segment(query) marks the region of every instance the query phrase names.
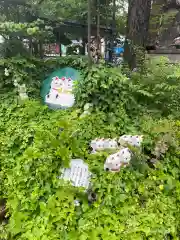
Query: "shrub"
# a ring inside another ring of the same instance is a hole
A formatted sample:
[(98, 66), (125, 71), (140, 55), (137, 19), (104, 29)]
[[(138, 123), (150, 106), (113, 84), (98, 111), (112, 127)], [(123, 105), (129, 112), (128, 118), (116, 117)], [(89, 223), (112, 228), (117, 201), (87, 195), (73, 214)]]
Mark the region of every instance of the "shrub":
[(123, 105), (127, 109), (131, 108), (133, 103), (136, 104), (134, 99), (131, 93), (131, 89), (132, 85), (127, 77), (121, 73), (120, 69), (110, 68), (105, 67), (101, 65), (97, 67), (92, 67), (92, 69), (88, 72), (83, 81), (78, 82), (76, 88), (75, 92), (77, 104), (81, 107), (88, 103), (92, 103), (94, 107), (99, 109), (105, 112), (119, 112), (119, 108)]
[[(2, 104), (0, 110), (0, 158), (1, 194), (7, 201), (7, 206), (10, 218), (7, 227), (1, 226), (0, 238), (17, 240), (64, 239), (78, 240), (83, 239), (130, 239), (167, 239), (171, 236), (174, 240), (179, 238), (179, 226), (178, 221), (180, 214), (178, 207), (180, 199), (179, 168), (178, 150), (179, 124), (169, 120), (154, 120), (149, 117), (141, 118), (138, 127), (132, 124), (122, 107), (122, 117), (118, 118), (114, 115), (115, 121), (110, 124), (108, 118), (104, 112), (96, 111), (90, 115), (80, 119), (78, 111), (51, 111), (46, 106), (42, 106), (38, 101), (30, 101), (20, 104), (8, 98)], [(144, 143), (147, 147), (152, 148), (154, 141), (168, 132), (173, 132), (173, 139), (177, 141), (175, 147), (170, 148), (163, 158), (152, 169), (148, 165), (149, 156), (145, 153), (135, 153), (132, 165), (115, 174), (104, 172), (103, 165), (108, 153), (101, 153), (94, 155), (89, 155), (88, 142), (91, 138), (102, 136), (112, 137), (129, 132), (137, 133), (143, 132), (149, 141)], [(98, 201), (89, 206), (86, 196), (82, 190), (71, 187), (68, 183), (64, 188), (59, 178), (61, 166), (68, 166), (69, 159), (83, 157), (88, 164), (93, 175), (92, 186), (98, 197)], [(78, 197), (82, 202), (81, 207), (75, 207), (73, 203), (74, 197)]]
[(145, 64), (147, 65), (144, 72), (136, 72), (132, 73), (130, 78), (128, 78), (122, 73), (122, 69), (114, 68), (108, 68), (101, 65), (97, 67), (93, 67), (85, 76), (83, 81), (78, 82), (75, 93), (76, 95), (77, 104), (81, 107), (88, 103), (92, 103), (94, 107), (106, 112), (119, 112), (120, 115), (119, 106), (123, 106), (125, 108), (128, 115), (134, 118), (140, 114), (149, 112), (161, 116), (165, 116), (172, 115), (177, 118), (179, 117), (179, 104), (180, 98), (179, 65), (171, 65), (166, 58), (156, 59), (150, 60)]
[[(14, 88), (14, 82), (15, 78), (19, 83), (25, 83), (28, 91), (28, 95), (31, 97), (39, 98), (40, 94), (40, 88), (43, 80), (56, 69), (69, 66), (69, 67), (73, 67), (79, 70), (86, 70), (87, 66), (87, 61), (85, 57), (84, 58), (72, 56), (73, 57), (65, 57), (53, 59), (47, 59), (45, 60), (33, 58), (27, 58), (17, 57), (6, 59), (0, 59), (0, 75), (1, 79), (0, 86), (1, 93), (7, 91), (11, 92)], [(5, 68), (7, 69), (9, 74), (6, 77), (5, 72)]]
[(136, 90), (134, 94), (138, 103), (143, 107), (145, 107), (152, 111), (159, 111), (163, 116), (172, 115), (179, 117), (179, 103), (180, 99), (179, 98), (180, 92), (179, 65), (174, 65), (170, 64), (168, 59), (164, 58), (156, 59), (149, 60), (146, 65), (146, 72), (143, 74), (137, 73), (133, 73), (131, 77), (132, 81), (136, 86)]
[[(120, 113), (121, 106), (126, 109), (127, 114), (132, 117), (141, 112), (149, 112), (158, 113), (165, 116), (172, 115), (178, 118), (179, 116), (180, 87), (179, 80), (179, 66), (169, 64), (166, 59), (149, 60), (147, 64), (146, 71), (142, 73), (137, 72), (132, 74), (130, 79), (123, 74), (121, 69), (106, 67), (104, 65), (94, 66), (88, 72), (87, 65), (87, 59), (74, 56), (75, 57), (65, 57), (54, 59), (41, 60), (35, 59), (21, 58), (1, 59), (0, 64), (1, 86), (1, 92), (14, 90), (13, 81), (16, 80), (21, 83), (26, 83), (28, 91), (30, 97), (39, 97), (39, 91), (42, 81), (53, 71), (58, 68), (68, 66), (73, 67), (81, 71), (82, 75), (82, 80), (78, 82), (75, 91), (76, 98), (78, 106), (82, 107), (87, 103), (93, 103), (94, 107), (106, 112)], [(9, 71), (9, 75), (5, 77), (4, 70), (6, 67)]]
[[(62, 239), (83, 240), (95, 239), (99, 240), (114, 239), (130, 240), (149, 239), (179, 239), (179, 222), (180, 212), (178, 207), (180, 203), (180, 188), (179, 179), (180, 175), (179, 148), (179, 121), (172, 120), (178, 116), (179, 69), (175, 66), (167, 67), (164, 62), (147, 67), (144, 74), (134, 73), (129, 80), (119, 69), (107, 68), (101, 65), (94, 67), (88, 72), (86, 68), (86, 64), (81, 58), (72, 62), (72, 58), (63, 58), (42, 62), (31, 58), (31, 65), (27, 60), (13, 59), (9, 62), (2, 61), (2, 69), (7, 66), (12, 69), (10, 77), (3, 78), (9, 88), (7, 79), (11, 81), (17, 73), (27, 82), (35, 79), (37, 86), (45, 76), (59, 66), (68, 65), (83, 70), (84, 79), (78, 83), (75, 90), (77, 105), (81, 108), (87, 103), (93, 103), (93, 110), (91, 114), (80, 119), (81, 109), (74, 108), (70, 110), (52, 111), (36, 100), (20, 103), (14, 98), (14, 93), (1, 95), (0, 118), (0, 198), (4, 198), (7, 202), (7, 208), (9, 217), (8, 224), (0, 226), (0, 239), (25, 240)], [(132, 134), (143, 134), (145, 139), (141, 150), (132, 149), (134, 155), (130, 166), (115, 174), (104, 172), (103, 165), (108, 153), (104, 152), (93, 155), (89, 155), (89, 140), (98, 137), (116, 137), (127, 133)], [(97, 194), (97, 200), (93, 205), (88, 205), (88, 199), (83, 190), (75, 188), (68, 184), (62, 185), (62, 181), (58, 179), (62, 167), (67, 167), (71, 158), (83, 158), (88, 164), (93, 175), (92, 182), (92, 188)], [(74, 206), (73, 201), (75, 197), (81, 199), (82, 205), (78, 207)], [(173, 113), (173, 119), (169, 116), (165, 120), (163, 115), (169, 115)], [(154, 115), (155, 111), (159, 112), (160, 118)], [(37, 74), (37, 65), (39, 73), (38, 78), (33, 78)], [(149, 114), (151, 110), (154, 114)]]

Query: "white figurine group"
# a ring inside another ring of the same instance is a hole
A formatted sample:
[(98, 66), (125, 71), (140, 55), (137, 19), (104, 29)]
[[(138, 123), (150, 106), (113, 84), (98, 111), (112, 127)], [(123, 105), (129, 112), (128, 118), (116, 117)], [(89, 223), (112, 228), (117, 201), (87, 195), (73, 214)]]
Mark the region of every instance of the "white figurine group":
[[(101, 151), (106, 149), (117, 150), (116, 154), (111, 154), (106, 160), (104, 166), (104, 170), (113, 172), (117, 172), (120, 171), (121, 167), (126, 167), (130, 162), (132, 155), (131, 151), (129, 150), (128, 145), (130, 145), (134, 147), (140, 147), (143, 139), (143, 136), (122, 135), (119, 139), (103, 139), (105, 138), (92, 140), (91, 142), (91, 146), (93, 150), (92, 153), (96, 153), (96, 151)], [(90, 183), (91, 173), (89, 172), (88, 165), (84, 163), (85, 162), (81, 159), (72, 159), (70, 163), (70, 167), (65, 169), (63, 169), (61, 177), (65, 180), (71, 181), (72, 184), (76, 187), (83, 187), (87, 190), (89, 186)]]
[(72, 94), (73, 82), (71, 78), (68, 78), (64, 77), (60, 78), (56, 76), (57, 77), (53, 77), (51, 84), (51, 87), (49, 92), (46, 96), (45, 98), (45, 102), (51, 104), (59, 105), (63, 107), (72, 107), (75, 101), (74, 95)]
[[(91, 141), (91, 146), (93, 150), (93, 153), (96, 153), (96, 151), (101, 151), (107, 149), (114, 149), (114, 150), (118, 149), (119, 150), (115, 154), (111, 154), (106, 160), (104, 166), (104, 171), (119, 172), (121, 168), (121, 167), (125, 167), (129, 164), (132, 157), (132, 154), (128, 147), (128, 145), (130, 145), (134, 147), (140, 147), (143, 140), (143, 136), (122, 135), (119, 139), (96, 139)], [(60, 178), (64, 179), (66, 181), (70, 181), (73, 186), (78, 187), (84, 187), (86, 192), (87, 192), (90, 187), (90, 183), (92, 174), (91, 173), (88, 168), (88, 165), (81, 159), (71, 159), (70, 163), (70, 167), (68, 168), (63, 169)], [(74, 199), (74, 203), (75, 207), (80, 205), (80, 201), (78, 199)]]
[(118, 149), (118, 152), (109, 156), (106, 160), (104, 165), (104, 169), (107, 171), (110, 171), (115, 172), (119, 171), (122, 166), (127, 166), (131, 160), (132, 154), (128, 147), (128, 145), (130, 145), (134, 147), (140, 147), (143, 140), (143, 136), (138, 136), (126, 135), (122, 135), (118, 140), (116, 139), (103, 139), (105, 138), (100, 139), (96, 139), (91, 141), (91, 143), (92, 153), (96, 153), (96, 151), (100, 151), (108, 149), (114, 149), (114, 150)]

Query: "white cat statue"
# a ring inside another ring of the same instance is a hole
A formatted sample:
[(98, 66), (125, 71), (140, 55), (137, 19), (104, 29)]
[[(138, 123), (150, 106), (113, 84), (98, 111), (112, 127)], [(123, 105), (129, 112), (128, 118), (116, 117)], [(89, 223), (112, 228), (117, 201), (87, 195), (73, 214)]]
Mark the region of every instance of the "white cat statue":
[(54, 77), (52, 80), (51, 84), (51, 88), (49, 92), (50, 93), (46, 95), (45, 102), (51, 104), (52, 104), (63, 107), (72, 107), (75, 101), (74, 95), (71, 93), (73, 84), (71, 79), (69, 78), (64, 77), (60, 78), (58, 77)]
[(118, 148), (118, 145), (116, 139), (106, 139), (102, 138), (100, 139), (96, 139), (91, 141), (91, 145), (90, 143), (92, 149), (92, 153), (96, 153), (96, 151), (101, 151), (107, 149), (114, 149)]
[(104, 170), (114, 172), (119, 172), (121, 167), (126, 167), (130, 162), (132, 155), (129, 149), (127, 148), (123, 148), (118, 152), (116, 153), (111, 155), (107, 158), (105, 163), (104, 166)]
[(49, 93), (46, 95), (45, 102), (48, 103), (56, 103), (58, 98), (59, 98), (59, 90), (63, 88), (63, 81), (57, 77), (55, 77), (52, 79), (51, 86)]
[(65, 78), (64, 82), (63, 89), (62, 93), (59, 94), (59, 100), (58, 100), (60, 105), (64, 107), (71, 107), (74, 105), (75, 101), (75, 98), (73, 93), (72, 95), (73, 83), (73, 82), (71, 78)]
[(143, 136), (142, 135), (140, 136), (124, 135), (120, 137), (118, 142), (119, 142), (120, 145), (123, 146), (126, 144), (128, 144), (134, 147), (140, 147), (142, 143), (143, 139)]

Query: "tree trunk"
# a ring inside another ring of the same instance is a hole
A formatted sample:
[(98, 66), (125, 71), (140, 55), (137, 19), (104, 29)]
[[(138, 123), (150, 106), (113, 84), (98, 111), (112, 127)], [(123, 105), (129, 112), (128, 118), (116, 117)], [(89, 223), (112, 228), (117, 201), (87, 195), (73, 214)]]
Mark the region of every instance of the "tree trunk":
[(85, 55), (86, 53), (86, 47), (87, 39), (83, 37), (82, 40), (82, 47), (80, 53), (81, 55)]
[(41, 38), (39, 41), (39, 55), (42, 60), (44, 56), (43, 46), (43, 42)]
[(32, 42), (33, 48), (33, 53), (35, 57), (36, 55), (36, 58), (39, 54), (38, 43), (39, 42), (36, 41)]
[(32, 38), (29, 38), (29, 51), (31, 57), (33, 54), (33, 47)]
[(125, 46), (125, 52), (124, 56), (125, 60), (128, 64), (131, 69), (136, 68), (140, 63), (141, 65), (144, 59), (145, 47), (147, 40), (148, 33), (149, 23), (151, 4), (151, 0), (129, 0), (128, 17), (127, 28), (127, 32)]

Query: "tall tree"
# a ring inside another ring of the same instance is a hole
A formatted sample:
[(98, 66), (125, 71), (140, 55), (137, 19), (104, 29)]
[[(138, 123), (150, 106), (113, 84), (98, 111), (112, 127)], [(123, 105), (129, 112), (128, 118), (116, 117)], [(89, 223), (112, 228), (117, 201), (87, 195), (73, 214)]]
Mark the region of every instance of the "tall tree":
[(125, 60), (133, 70), (141, 61), (143, 57), (144, 53), (145, 46), (147, 41), (148, 33), (149, 22), (151, 6), (151, 0), (129, 0), (128, 14), (127, 29), (127, 37), (125, 45)]

